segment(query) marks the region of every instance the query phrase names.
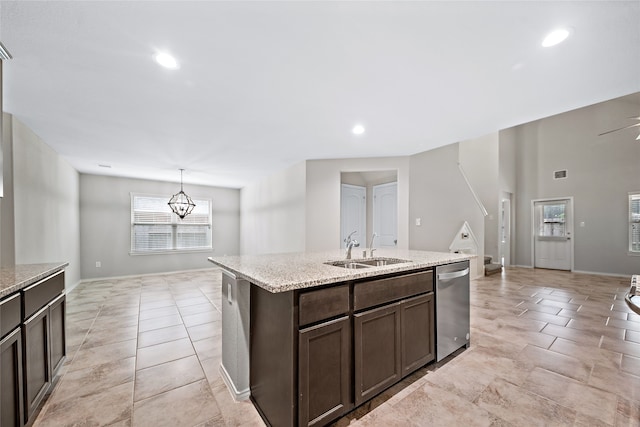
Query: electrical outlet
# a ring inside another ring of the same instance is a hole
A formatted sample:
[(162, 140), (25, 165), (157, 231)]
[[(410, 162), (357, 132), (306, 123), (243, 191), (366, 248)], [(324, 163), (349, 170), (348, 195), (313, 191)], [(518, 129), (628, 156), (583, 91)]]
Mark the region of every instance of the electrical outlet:
[(421, 226), (421, 218), (416, 218), (415, 221), (415, 225), (417, 226)]
[(100, 261), (96, 261), (95, 265), (97, 269), (98, 268), (101, 268), (101, 263)]

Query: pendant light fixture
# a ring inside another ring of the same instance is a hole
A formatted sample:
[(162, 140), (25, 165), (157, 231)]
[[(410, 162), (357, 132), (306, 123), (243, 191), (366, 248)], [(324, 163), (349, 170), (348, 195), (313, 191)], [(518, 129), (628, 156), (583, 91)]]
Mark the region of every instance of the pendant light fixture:
[(180, 219), (184, 219), (187, 215), (191, 213), (196, 206), (192, 199), (183, 191), (183, 173), (184, 169), (180, 169), (181, 173), (181, 191), (173, 195), (168, 203), (172, 211), (180, 217)]

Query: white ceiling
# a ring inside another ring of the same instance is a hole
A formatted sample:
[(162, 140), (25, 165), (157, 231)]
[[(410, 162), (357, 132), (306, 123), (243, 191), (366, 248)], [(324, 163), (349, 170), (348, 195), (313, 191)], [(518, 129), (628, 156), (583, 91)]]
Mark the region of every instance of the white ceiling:
[[(14, 57), (4, 63), (4, 109), (25, 123), (80, 172), (179, 181), (179, 168), (185, 168), (185, 183), (240, 187), (270, 173), (306, 159), (408, 155), (591, 104), (640, 91), (640, 1), (470, 1), (415, 2), (323, 1), (261, 2), (111, 1), (1, 1), (0, 39)], [(548, 49), (539, 45), (546, 33), (559, 26), (570, 26), (574, 33), (562, 44)], [(157, 50), (167, 50), (178, 58), (182, 68), (172, 71), (159, 67), (152, 59)], [(357, 137), (349, 132), (356, 123), (364, 124), (366, 133)]]

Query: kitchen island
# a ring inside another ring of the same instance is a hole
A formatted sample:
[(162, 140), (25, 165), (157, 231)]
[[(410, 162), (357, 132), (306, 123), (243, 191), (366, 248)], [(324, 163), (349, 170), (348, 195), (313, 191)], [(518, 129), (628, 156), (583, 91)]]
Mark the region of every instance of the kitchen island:
[(355, 408), (426, 364), (435, 360), (436, 341), (434, 295), (434, 267), (469, 260), (471, 255), (418, 251), (379, 251), (374, 258), (347, 259), (341, 251), (208, 258), (223, 269), (223, 352), (221, 373), (236, 398), (250, 398), (267, 424), (280, 426), (325, 425)]

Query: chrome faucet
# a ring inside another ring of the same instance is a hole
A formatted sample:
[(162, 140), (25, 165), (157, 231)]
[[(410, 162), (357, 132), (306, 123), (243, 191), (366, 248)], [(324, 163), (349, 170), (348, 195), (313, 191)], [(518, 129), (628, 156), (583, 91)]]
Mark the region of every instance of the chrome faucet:
[(346, 236), (348, 237), (343, 240), (346, 244), (346, 259), (351, 259), (351, 251), (353, 247), (359, 247), (359, 243), (356, 239), (351, 239), (351, 236), (356, 233), (357, 233), (357, 230)]
[(375, 248), (373, 248), (373, 244), (375, 239), (376, 236), (377, 238), (377, 233), (374, 232), (371, 239), (369, 249), (370, 257), (373, 258), (374, 254)]

